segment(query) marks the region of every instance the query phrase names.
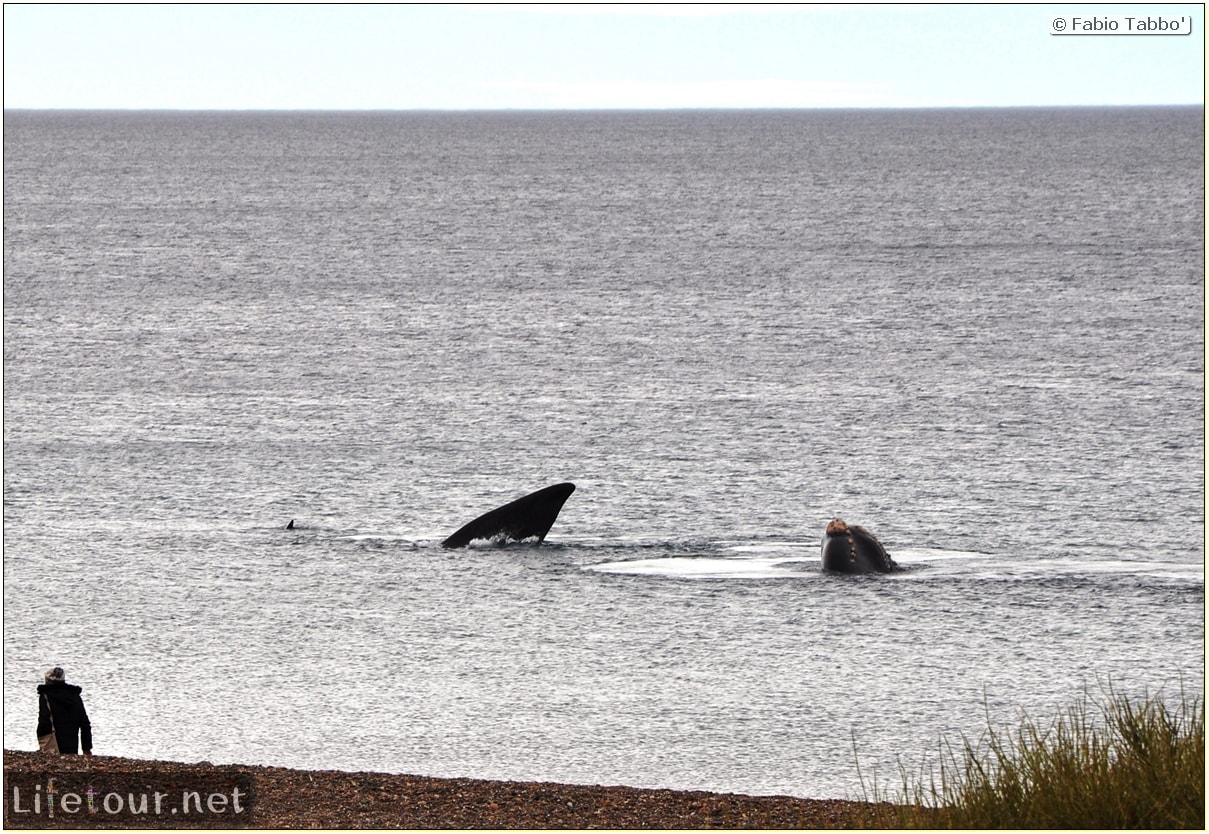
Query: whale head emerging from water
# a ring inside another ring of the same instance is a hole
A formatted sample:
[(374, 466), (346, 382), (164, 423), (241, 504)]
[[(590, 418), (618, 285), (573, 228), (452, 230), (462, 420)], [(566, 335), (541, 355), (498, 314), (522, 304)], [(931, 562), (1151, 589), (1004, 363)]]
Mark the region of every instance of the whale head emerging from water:
[(853, 574), (868, 573), (889, 573), (900, 569), (874, 535), (860, 526), (848, 524), (841, 519), (835, 517), (827, 526), (822, 544), (822, 570), (827, 571)]
[(573, 483), (561, 483), (539, 490), (493, 510), (468, 523), (442, 542), (442, 548), (459, 548), (467, 546), (473, 540), (519, 541), (532, 538), (543, 541), (565, 502), (575, 489)]

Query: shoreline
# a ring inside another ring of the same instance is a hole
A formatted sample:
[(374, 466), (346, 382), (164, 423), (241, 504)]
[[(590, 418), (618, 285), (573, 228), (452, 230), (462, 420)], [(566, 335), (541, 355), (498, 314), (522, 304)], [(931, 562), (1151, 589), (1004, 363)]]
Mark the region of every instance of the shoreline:
[[(864, 802), (658, 789), (421, 776), (369, 772), (311, 771), (268, 766), (221, 765), (96, 756), (49, 757), (37, 752), (4, 750), (5, 822), (7, 828), (416, 828), (576, 829), (833, 828), (876, 827), (879, 816), (894, 807)], [(51, 819), (48, 804), (58, 811)]]

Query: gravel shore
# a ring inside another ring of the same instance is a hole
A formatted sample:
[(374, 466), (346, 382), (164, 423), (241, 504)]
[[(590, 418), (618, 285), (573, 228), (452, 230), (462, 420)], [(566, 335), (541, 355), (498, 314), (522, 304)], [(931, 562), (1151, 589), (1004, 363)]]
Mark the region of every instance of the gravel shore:
[(48, 757), (34, 752), (4, 751), (5, 821), (7, 828), (421, 828), (572, 829), (829, 828), (878, 827), (879, 806), (859, 802), (680, 791), (331, 771), (305, 771), (271, 767), (154, 761), (98, 756), (88, 759), (81, 756)]

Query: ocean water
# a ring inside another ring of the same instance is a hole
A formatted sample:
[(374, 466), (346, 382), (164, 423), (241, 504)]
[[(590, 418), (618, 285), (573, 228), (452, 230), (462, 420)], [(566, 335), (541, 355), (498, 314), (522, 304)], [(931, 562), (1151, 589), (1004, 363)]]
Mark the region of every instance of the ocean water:
[[(36, 686), (55, 663), (84, 688), (99, 753), (193, 761), (843, 797), (934, 761), (940, 740), (1030, 715), (1043, 723), (1085, 693), (1204, 693), (1204, 109), (1141, 109), (600, 113), (6, 113), (4, 119), (4, 747), (35, 750)], [(544, 544), (445, 551), (438, 542), (473, 517), (535, 489), (567, 479), (578, 485)], [(819, 542), (833, 515), (872, 529), (906, 570), (891, 576), (822, 575)]]

